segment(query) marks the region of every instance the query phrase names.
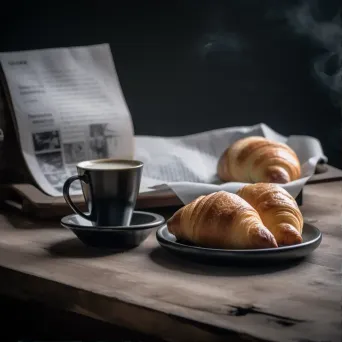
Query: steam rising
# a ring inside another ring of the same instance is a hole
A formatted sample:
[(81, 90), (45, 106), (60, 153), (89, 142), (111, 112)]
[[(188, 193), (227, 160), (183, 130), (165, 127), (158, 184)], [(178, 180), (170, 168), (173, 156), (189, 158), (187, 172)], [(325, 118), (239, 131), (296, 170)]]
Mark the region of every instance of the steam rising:
[(325, 49), (327, 51), (315, 59), (313, 66), (315, 74), (322, 83), (336, 96), (338, 101), (341, 102), (342, 88), (342, 36), (341, 13), (339, 13), (329, 21), (323, 20), (317, 20), (315, 17), (315, 10), (317, 10), (317, 3), (305, 1), (298, 6), (286, 11), (286, 17), (290, 26), (297, 33), (308, 37), (320, 47)]
[[(319, 54), (313, 61), (313, 73), (318, 82), (331, 92), (333, 103), (340, 106), (342, 101), (342, 27), (341, 12), (327, 19), (323, 19), (318, 6), (320, 0), (301, 0), (299, 4), (291, 8), (284, 4), (270, 1), (268, 10), (265, 13), (265, 18), (269, 20), (285, 17), (287, 24), (295, 34), (308, 38), (319, 48), (326, 51)], [(202, 57), (207, 57), (210, 53), (219, 52), (226, 52), (231, 58), (234, 56), (238, 57), (249, 48), (248, 42), (240, 35), (236, 32), (227, 32), (220, 27), (221, 19), (218, 13), (215, 13), (214, 21), (216, 28), (216, 33), (205, 35), (200, 45)], [(321, 0), (320, 5), (326, 5), (325, 0)], [(336, 99), (338, 103), (334, 103)]]
[(246, 48), (246, 44), (238, 34), (234, 32), (223, 32), (221, 33), (211, 34), (204, 37), (204, 39), (206, 42), (204, 45), (203, 54), (206, 55), (211, 52), (217, 51), (234, 52), (240, 52)]

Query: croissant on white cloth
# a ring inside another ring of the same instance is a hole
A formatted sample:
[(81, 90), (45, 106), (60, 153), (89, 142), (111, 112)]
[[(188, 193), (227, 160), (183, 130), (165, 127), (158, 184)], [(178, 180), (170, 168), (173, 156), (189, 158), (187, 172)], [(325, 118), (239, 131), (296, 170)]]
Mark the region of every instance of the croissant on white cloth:
[(256, 183), (260, 182), (284, 184), (300, 178), (301, 174), (301, 168), (299, 160), (296, 154), (288, 145), (278, 142), (272, 141), (263, 137), (258, 136), (246, 137), (235, 142), (224, 151), (220, 157), (217, 166), (217, 171), (218, 177), (224, 182), (233, 181), (248, 183)]

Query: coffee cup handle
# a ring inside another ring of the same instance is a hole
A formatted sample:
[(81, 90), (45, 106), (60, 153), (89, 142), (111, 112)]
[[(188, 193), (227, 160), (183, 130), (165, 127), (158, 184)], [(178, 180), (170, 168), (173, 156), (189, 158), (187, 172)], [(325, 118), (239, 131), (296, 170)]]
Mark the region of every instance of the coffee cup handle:
[(65, 182), (63, 186), (63, 195), (65, 200), (70, 207), (74, 212), (82, 217), (87, 220), (91, 220), (91, 215), (84, 214), (72, 201), (69, 193), (70, 187), (73, 182), (77, 180), (83, 181), (85, 180), (83, 174), (82, 176), (78, 175), (76, 175), (68, 178)]

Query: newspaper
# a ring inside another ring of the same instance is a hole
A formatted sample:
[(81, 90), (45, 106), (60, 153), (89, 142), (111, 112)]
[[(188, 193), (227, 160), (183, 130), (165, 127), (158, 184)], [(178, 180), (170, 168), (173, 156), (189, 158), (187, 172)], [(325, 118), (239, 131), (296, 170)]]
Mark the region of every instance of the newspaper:
[[(12, 101), (17, 132), (24, 158), (34, 179), (44, 192), (52, 196), (60, 196), (65, 179), (76, 173), (76, 165), (80, 160), (106, 158), (134, 158), (134, 134), (132, 120), (122, 93), (108, 43), (85, 47), (77, 47), (1, 53), (0, 60)], [(71, 194), (81, 194), (80, 182), (73, 182)]]
[(310, 177), (313, 175), (318, 162), (328, 162), (320, 143), (316, 138), (308, 136), (301, 136), (295, 135), (286, 137), (276, 132), (264, 123), (247, 127), (235, 127), (215, 130), (181, 137), (161, 137), (139, 136), (135, 137), (136, 152), (135, 157), (145, 163), (143, 174), (145, 186), (152, 187), (158, 191), (172, 189), (185, 205), (199, 196), (222, 190), (234, 193), (246, 183), (230, 182), (222, 184), (216, 174), (218, 160), (225, 149), (236, 140), (249, 136), (263, 136), (269, 139), (288, 144), (297, 154), (302, 166), (302, 174), (301, 179), (282, 185), (292, 196), (296, 197)]
[[(263, 123), (248, 127), (237, 127), (220, 129), (181, 137), (167, 137), (135, 136), (131, 117), (123, 95), (108, 43), (93, 46), (50, 49), (4, 53), (0, 53), (0, 61), (5, 75), (13, 106), (13, 119), (16, 123), (18, 136), (25, 161), (37, 185), (46, 193), (52, 196), (61, 196), (63, 184), (67, 178), (76, 173), (76, 164), (83, 160), (105, 158), (134, 158), (144, 162), (143, 175), (140, 192), (152, 191), (156, 194), (170, 189), (174, 191), (185, 205), (200, 195), (220, 190), (235, 192), (245, 184), (232, 182), (221, 185), (216, 173), (218, 159), (225, 149), (236, 140), (247, 136), (256, 135), (286, 143), (294, 149), (302, 163), (302, 179), (283, 185), (293, 196), (297, 196), (301, 189), (312, 175), (319, 160), (327, 161), (318, 139), (306, 136), (282, 136)], [(79, 182), (74, 182), (71, 194), (81, 194), (81, 186)]]

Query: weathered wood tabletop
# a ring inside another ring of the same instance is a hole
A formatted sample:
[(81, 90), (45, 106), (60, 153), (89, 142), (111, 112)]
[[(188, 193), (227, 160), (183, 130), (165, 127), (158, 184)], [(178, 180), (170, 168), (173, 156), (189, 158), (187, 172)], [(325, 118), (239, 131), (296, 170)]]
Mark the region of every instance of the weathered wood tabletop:
[(324, 233), (321, 245), (307, 260), (288, 265), (256, 267), (238, 267), (206, 266), (179, 259), (162, 250), (156, 241), (154, 233), (138, 248), (122, 253), (113, 254), (101, 252), (83, 246), (69, 230), (60, 227), (57, 222), (45, 222), (28, 219), (13, 212), (2, 212), (0, 218), (0, 292), (22, 298), (39, 300), (51, 305), (109, 322), (170, 341), (235, 341), (239, 340), (294, 341), (342, 341), (341, 312), (342, 218), (342, 182), (336, 182), (307, 185), (304, 191), (304, 204), (301, 208), (306, 221), (315, 225)]

